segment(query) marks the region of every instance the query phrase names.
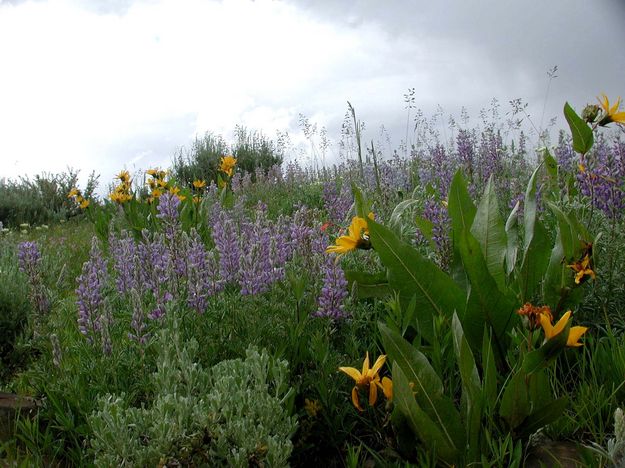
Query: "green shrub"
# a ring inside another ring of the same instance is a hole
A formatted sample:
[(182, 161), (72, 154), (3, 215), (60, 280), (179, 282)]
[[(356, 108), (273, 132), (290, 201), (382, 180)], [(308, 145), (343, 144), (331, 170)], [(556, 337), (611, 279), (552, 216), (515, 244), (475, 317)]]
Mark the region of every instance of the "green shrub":
[(271, 466), (286, 466), (292, 450), (290, 438), (296, 429), (296, 418), (288, 415), (283, 403), (292, 394), (287, 385), (288, 364), (284, 361), (271, 359), (265, 351), (259, 352), (253, 347), (248, 348), (246, 360), (236, 359), (224, 361), (207, 370), (195, 361), (199, 345), (194, 339), (182, 344), (177, 331), (164, 331), (161, 337), (162, 346), (156, 371), (151, 378), (156, 393), (152, 402), (140, 408), (129, 407), (124, 395), (107, 395), (99, 399), (99, 408), (88, 418), (93, 434), (91, 441), (95, 466), (154, 466), (160, 463), (189, 465), (234, 466), (246, 467), (255, 463)]

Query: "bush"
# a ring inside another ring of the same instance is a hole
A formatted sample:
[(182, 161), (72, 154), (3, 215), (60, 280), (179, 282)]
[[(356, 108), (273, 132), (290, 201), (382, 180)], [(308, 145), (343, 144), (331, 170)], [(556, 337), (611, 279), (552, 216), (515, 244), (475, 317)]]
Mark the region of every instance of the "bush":
[(125, 466), (188, 465), (235, 466), (246, 467), (253, 464), (285, 467), (292, 450), (291, 437), (297, 425), (295, 418), (288, 415), (282, 403), (291, 393), (286, 384), (287, 361), (273, 360), (265, 351), (259, 352), (254, 348), (248, 348), (246, 360), (236, 359), (221, 362), (208, 371), (195, 361), (199, 344), (194, 340), (182, 344), (177, 332), (164, 331), (161, 337), (162, 346), (157, 369), (152, 378), (156, 395), (150, 405), (139, 408), (128, 406), (124, 395), (106, 395), (100, 399), (99, 409), (92, 414), (89, 421), (94, 437), (90, 440), (96, 466)]
[[(27, 177), (21, 177), (17, 180), (0, 179), (0, 221), (6, 226), (17, 226), (23, 223), (39, 224), (66, 219), (80, 212), (72, 201), (66, 198), (72, 188), (77, 186), (78, 180), (78, 172), (68, 168), (67, 172), (56, 174), (43, 173), (35, 176), (32, 180)], [(87, 199), (91, 198), (98, 184), (98, 176), (91, 172), (83, 196)]]

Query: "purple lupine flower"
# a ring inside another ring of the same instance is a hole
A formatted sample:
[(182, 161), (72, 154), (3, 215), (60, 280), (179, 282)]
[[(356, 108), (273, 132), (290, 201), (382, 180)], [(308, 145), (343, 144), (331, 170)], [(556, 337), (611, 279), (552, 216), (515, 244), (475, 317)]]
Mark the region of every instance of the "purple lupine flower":
[(236, 172), (232, 177), (230, 183), (231, 190), (236, 193), (237, 193), (243, 188), (242, 183), (242, 176), (241, 172)]
[[(446, 208), (440, 200), (433, 198), (428, 198), (425, 202), (423, 217), (428, 220), (433, 224), (432, 234), (432, 238), (437, 250), (437, 263), (444, 268), (446, 263), (450, 257), (452, 244), (451, 239), (449, 234), (451, 230), (451, 222)], [(422, 243), (425, 239), (421, 233), (417, 231), (417, 241)]]
[(329, 181), (324, 184), (323, 191), (324, 208), (328, 214), (329, 221), (336, 223), (341, 223), (346, 217), (350, 209), (353, 202), (351, 191), (346, 183), (343, 183), (340, 189), (337, 186), (335, 181)]
[(344, 318), (349, 315), (345, 310), (344, 301), (348, 294), (347, 287), (348, 283), (346, 279), (343, 271), (339, 264), (335, 262), (333, 257), (326, 256), (323, 268), (323, 282), (320, 294), (318, 298), (318, 309), (313, 315), (317, 317), (328, 317), (336, 320)]
[(580, 170), (577, 176), (577, 180), (583, 195), (591, 198), (591, 203), (612, 220), (621, 219), (625, 210), (625, 144), (619, 139), (615, 141), (611, 147), (607, 143), (604, 138), (600, 138), (594, 146), (592, 154), (588, 155), (584, 170)]
[(157, 319), (163, 316), (166, 310), (166, 304), (172, 300), (173, 296), (171, 292), (173, 288), (173, 280), (175, 276), (175, 271), (171, 253), (164, 240), (164, 235), (157, 233), (150, 239), (147, 232), (144, 232), (144, 241), (138, 245), (138, 254), (141, 261), (141, 275), (142, 281), (140, 286), (142, 290), (151, 292), (155, 300), (156, 304), (154, 310), (148, 315), (152, 319)]
[(18, 261), (19, 269), (27, 275), (29, 284), (29, 297), (32, 307), (37, 313), (42, 314), (49, 312), (50, 308), (50, 300), (43, 281), (41, 266), (42, 257), (36, 242), (29, 241), (18, 244)]
[(215, 204), (211, 218), (212, 237), (215, 245), (215, 248), (219, 255), (219, 276), (226, 282), (236, 282), (238, 278), (241, 252), (236, 224), (231, 215), (218, 204)]
[(123, 231), (120, 238), (116, 236), (112, 232), (109, 238), (109, 249), (114, 261), (114, 270), (116, 273), (116, 287), (118, 292), (122, 294), (128, 293), (137, 286), (138, 266), (138, 259), (137, 248), (135, 240), (131, 237), (127, 231)]
[(496, 177), (495, 182), (501, 180), (496, 176), (503, 174), (502, 155), (503, 157), (503, 143), (501, 135), (499, 131), (495, 132), (494, 129), (490, 127), (482, 133), (479, 150), (478, 171), (480, 174), (480, 179), (479, 181), (483, 186), (493, 173)]
[(101, 309), (104, 302), (104, 292), (108, 278), (107, 267), (106, 261), (101, 251), (96, 237), (94, 236), (92, 240), (92, 245), (89, 259), (83, 264), (82, 273), (77, 279), (78, 285), (76, 290), (78, 310), (78, 324), (80, 332), (86, 337), (89, 343), (94, 343), (95, 338), (100, 332), (101, 327), (100, 318), (102, 313)]
[(156, 216), (162, 220), (164, 226), (163, 230), (167, 247), (170, 251), (171, 257), (177, 277), (186, 277), (186, 264), (185, 257), (186, 257), (181, 240), (181, 226), (179, 220), (179, 214), (178, 209), (181, 202), (177, 195), (170, 193), (165, 193), (159, 199), (159, 204), (157, 208), (159, 212)]
[(475, 160), (475, 138), (474, 134), (466, 130), (460, 129), (456, 141), (457, 157), (462, 169), (471, 183), (473, 181)]
[(141, 345), (145, 345), (149, 337), (147, 330), (146, 316), (142, 301), (139, 292), (135, 289), (130, 291), (131, 300), (133, 311), (131, 321), (131, 326), (132, 332), (128, 334), (129, 339), (135, 341)]
[(18, 244), (18, 262), (20, 271), (27, 273), (30, 277), (32, 271), (36, 271), (39, 267), (41, 256), (37, 243), (32, 241), (28, 241)]
[(173, 223), (177, 222), (178, 218), (178, 208), (180, 204), (180, 199), (174, 194), (167, 192), (159, 197), (159, 203), (157, 207), (158, 214), (156, 216), (163, 221)]
[(555, 157), (559, 166), (563, 171), (568, 172), (572, 172), (574, 168), (575, 153), (572, 147), (571, 140), (564, 130), (559, 131), (558, 145), (554, 151)]
[(196, 231), (193, 230), (188, 240), (189, 246), (187, 250), (188, 254), (187, 261), (188, 278), (187, 281), (187, 304), (199, 313), (203, 313), (206, 309), (208, 305), (208, 298), (221, 290), (223, 285), (218, 276), (218, 269), (213, 252), (208, 252)]
[(271, 261), (271, 237), (266, 218), (266, 206), (259, 203), (256, 212), (256, 219), (254, 223), (248, 222), (243, 222), (241, 232), (241, 237), (242, 255), (240, 261), (239, 281), (242, 295), (248, 295), (259, 294), (267, 291), (273, 281), (273, 269)]

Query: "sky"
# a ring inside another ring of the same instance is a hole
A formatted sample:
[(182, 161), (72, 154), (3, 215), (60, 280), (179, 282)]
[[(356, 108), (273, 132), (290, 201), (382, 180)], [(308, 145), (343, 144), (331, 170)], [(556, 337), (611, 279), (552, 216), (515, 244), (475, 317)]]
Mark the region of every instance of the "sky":
[[(133, 170), (170, 166), (173, 155), (208, 131), (230, 139), (237, 123), (273, 138), (277, 131), (288, 131), (294, 144), (306, 148), (299, 123), (301, 113), (319, 128), (326, 127), (331, 143), (327, 162), (337, 159), (341, 126), (349, 100), (366, 126), (365, 140), (377, 139), (383, 125), (391, 141), (388, 152), (405, 140), (408, 111), (403, 96), (414, 87), (415, 106), (429, 117), (442, 107), (441, 129), (449, 114), (458, 117), (463, 106), (474, 119), (494, 99), (500, 101), (502, 120), (510, 109), (508, 102), (521, 97), (535, 126), (545, 126), (553, 116), (563, 126), (562, 107), (566, 100), (579, 109), (604, 91), (612, 99), (625, 94), (625, 27), (625, 2), (618, 0), (443, 0), (439, 1), (229, 0), (0, 0), (0, 179), (79, 168), (82, 182), (94, 170), (105, 184), (122, 168)], [(295, 150), (288, 157), (305, 161), (306, 154)], [(547, 72), (557, 64), (557, 77), (550, 81)]]

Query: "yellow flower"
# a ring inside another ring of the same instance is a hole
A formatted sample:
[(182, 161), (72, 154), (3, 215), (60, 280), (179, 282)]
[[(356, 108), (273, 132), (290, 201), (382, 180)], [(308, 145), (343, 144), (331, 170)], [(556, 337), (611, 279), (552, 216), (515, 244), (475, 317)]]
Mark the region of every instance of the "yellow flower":
[(201, 199), (201, 197), (197, 196), (193, 196), (193, 202), (197, 204), (198, 203), (200, 203)]
[(193, 187), (197, 189), (201, 189), (205, 187), (206, 185), (206, 181), (204, 180), (194, 180), (193, 183)]
[(351, 396), (353, 404), (359, 411), (363, 411), (359, 399), (359, 390), (368, 390), (369, 397), (368, 402), (372, 406), (377, 402), (377, 387), (380, 382), (379, 371), (386, 361), (386, 355), (381, 355), (376, 361), (372, 368), (369, 368), (369, 357), (367, 352), (366, 357), (363, 363), (362, 372), (352, 367), (339, 367), (339, 370), (345, 373), (355, 381), (355, 385), (352, 390)]
[(158, 170), (156, 169), (148, 169), (145, 173), (153, 177), (156, 177), (157, 173), (158, 175)]
[[(562, 332), (566, 326), (571, 315), (571, 311), (569, 310), (559, 319), (555, 326), (552, 325), (550, 318), (545, 315), (540, 315), (540, 320), (546, 339), (548, 340), (556, 336)], [(578, 347), (583, 345), (579, 341), (580, 337), (587, 331), (588, 327), (575, 326), (570, 328), (566, 346), (571, 347)]]
[(220, 170), (226, 174), (230, 177), (232, 176), (237, 162), (237, 159), (230, 155), (228, 155), (221, 158), (220, 169)]
[(120, 173), (115, 176), (115, 178), (119, 179), (122, 183), (123, 184), (129, 184), (130, 182), (130, 175), (128, 171), (126, 170), (122, 170)]
[(307, 414), (312, 418), (316, 417), (318, 413), (321, 409), (322, 407), (318, 400), (311, 400), (307, 398), (305, 400), (304, 408)]
[(70, 198), (76, 197), (79, 193), (78, 189), (75, 187), (73, 187), (70, 191), (67, 196), (68, 200)]
[(591, 266), (590, 261), (591, 263), (590, 255), (587, 253), (580, 262), (578, 261), (571, 265), (566, 265), (572, 269), (576, 272), (575, 279), (575, 284), (580, 284), (585, 281), (583, 277), (588, 276), (592, 278), (592, 279), (596, 279), (596, 275)]
[(393, 397), (393, 383), (391, 379), (387, 377), (383, 377), (380, 382), (377, 383), (377, 384), (383, 392), (384, 395), (387, 399), (388, 400), (392, 401)]
[(90, 202), (89, 200), (85, 199), (83, 199), (79, 206), (80, 206), (81, 209), (85, 209), (89, 206)]
[[(349, 235), (340, 237), (335, 240), (336, 245), (331, 245), (326, 248), (326, 253), (337, 253), (339, 256), (356, 249), (367, 249), (371, 248), (367, 220), (357, 216), (353, 218), (347, 234)], [(368, 218), (372, 220), (374, 219), (373, 213), (369, 213)]]
[(621, 100), (620, 96), (611, 107), (608, 98), (603, 92), (601, 98), (597, 98), (601, 106), (605, 113), (605, 115), (600, 122), (599, 125), (606, 125), (613, 122), (620, 124), (625, 124), (625, 111), (619, 111)]

